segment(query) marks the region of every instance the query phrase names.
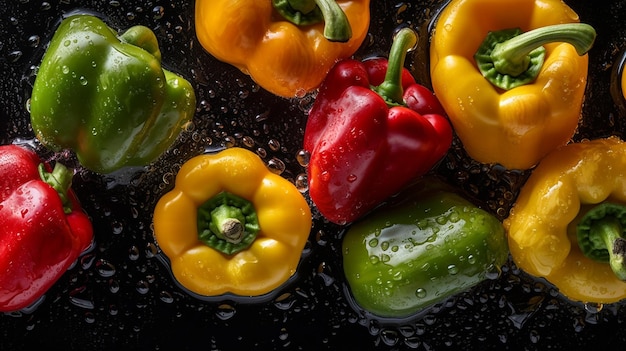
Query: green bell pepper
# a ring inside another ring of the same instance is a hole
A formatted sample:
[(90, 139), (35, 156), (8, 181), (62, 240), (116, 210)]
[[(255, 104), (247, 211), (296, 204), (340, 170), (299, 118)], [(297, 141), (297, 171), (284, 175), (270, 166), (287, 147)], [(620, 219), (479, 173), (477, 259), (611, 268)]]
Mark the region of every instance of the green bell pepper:
[(142, 26), (133, 26), (118, 37), (116, 32), (95, 16), (82, 14), (68, 17), (59, 25), (44, 55), (36, 76), (30, 101), (31, 123), (36, 136), (42, 144), (54, 150), (72, 149), (83, 166), (96, 172), (109, 173), (126, 166), (144, 166), (154, 161), (173, 144), (185, 125), (194, 116), (196, 100), (195, 93), (190, 83), (181, 77), (162, 68), (160, 51), (156, 36), (149, 28)]
[(428, 178), (417, 183), (397, 197), (354, 224), (348, 229), (343, 239), (343, 267), (347, 282), (355, 302), (364, 310), (379, 317), (402, 318), (409, 317), (426, 308), (482, 282), (492, 274), (498, 274), (502, 265), (508, 260), (508, 249), (503, 226), (496, 217), (474, 205), (441, 181)]

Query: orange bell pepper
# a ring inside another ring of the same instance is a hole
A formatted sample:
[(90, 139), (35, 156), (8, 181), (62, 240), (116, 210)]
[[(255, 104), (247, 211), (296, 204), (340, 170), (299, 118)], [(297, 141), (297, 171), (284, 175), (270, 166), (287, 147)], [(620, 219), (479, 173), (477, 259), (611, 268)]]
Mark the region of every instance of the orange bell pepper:
[[(195, 5), (196, 33), (199, 41), (206, 51), (219, 60), (235, 66), (248, 75), (263, 88), (274, 94), (285, 97), (301, 96), (318, 87), (335, 62), (353, 55), (362, 43), (368, 31), (370, 18), (369, 0), (264, 0), (246, 1), (224, 0), (198, 0)], [(294, 17), (282, 10), (285, 6), (289, 7)], [(306, 19), (303, 23), (291, 17)]]

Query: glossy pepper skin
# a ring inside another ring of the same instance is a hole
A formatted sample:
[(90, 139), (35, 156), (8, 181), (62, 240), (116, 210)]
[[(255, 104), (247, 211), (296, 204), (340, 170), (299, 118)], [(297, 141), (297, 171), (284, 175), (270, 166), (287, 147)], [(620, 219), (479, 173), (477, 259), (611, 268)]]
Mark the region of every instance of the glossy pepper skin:
[(435, 179), (426, 177), (416, 184), (350, 227), (343, 239), (343, 267), (351, 293), (359, 306), (369, 312), (381, 317), (401, 318), (410, 316), (444, 299), (478, 284), (486, 279), (489, 274), (497, 274), (509, 256), (503, 227), (499, 220), (489, 213), (479, 208), (445, 184)]
[(0, 229), (0, 311), (5, 312), (21, 310), (33, 304), (61, 277), (82, 252), (92, 244), (93, 232), (90, 220), (82, 210), (78, 201), (70, 187), (72, 174), (68, 169), (58, 163), (53, 170), (42, 162), (34, 151), (15, 145), (2, 145), (0, 149)]
[(602, 303), (612, 303), (626, 298), (626, 284), (614, 274), (608, 262), (597, 261), (585, 255), (577, 238), (576, 228), (585, 214), (595, 206), (604, 203), (626, 204), (626, 187), (623, 180), (626, 175), (626, 143), (616, 138), (608, 138), (570, 144), (554, 151), (538, 164), (522, 189), (504, 225), (508, 233), (510, 250), (513, 259), (519, 268), (534, 276), (543, 277), (553, 284), (566, 296), (575, 301)]
[(142, 26), (132, 27), (119, 36), (100, 19), (90, 15), (75, 15), (65, 19), (58, 27), (43, 58), (36, 77), (30, 102), (31, 122), (37, 137), (44, 145), (54, 150), (67, 148), (73, 150), (84, 167), (100, 173), (110, 173), (126, 166), (144, 166), (154, 161), (175, 142), (185, 123), (190, 121), (195, 111), (195, 93), (190, 83), (181, 77), (161, 68), (161, 56), (156, 37), (150, 29)]
[[(343, 12), (351, 30), (351, 35), (346, 42), (327, 40), (324, 35), (325, 22), (303, 25), (295, 24), (277, 13), (272, 4), (272, 0), (246, 1), (224, 0), (198, 0), (195, 6), (196, 33), (200, 43), (207, 52), (219, 60), (231, 64), (247, 74), (264, 89), (276, 95), (291, 98), (303, 95), (319, 86), (329, 70), (338, 60), (350, 57), (361, 45), (368, 31), (370, 18), (369, 0), (346, 1), (342, 0), (323, 0), (322, 2), (337, 4)], [(284, 2), (307, 2), (315, 5), (316, 1), (296, 1), (290, 0)]]
[[(240, 148), (229, 148), (214, 154), (206, 154), (194, 157), (184, 164), (177, 175), (174, 189), (167, 193), (158, 201), (154, 213), (154, 232), (158, 245), (169, 259), (174, 276), (183, 287), (201, 296), (214, 296), (229, 293), (241, 296), (259, 296), (270, 292), (288, 280), (295, 272), (311, 228), (311, 212), (306, 200), (291, 182), (269, 171), (263, 161), (253, 152)], [(242, 225), (252, 227), (255, 237), (250, 243), (226, 252), (221, 249), (229, 245), (226, 240), (200, 238), (205, 235), (212, 236), (207, 221), (209, 212), (218, 217), (215, 204), (240, 203), (248, 201), (248, 205), (224, 206), (219, 209), (226, 211), (241, 209), (245, 218), (240, 218)]]
[(362, 62), (354, 60), (343, 60), (333, 67), (322, 85), (309, 115), (306, 127), (303, 146), (310, 154), (308, 168), (309, 195), (319, 211), (331, 222), (343, 224), (356, 220), (405, 186), (409, 181), (426, 173), (443, 157), (450, 147), (452, 139), (451, 127), (439, 102), (430, 90), (416, 83), (410, 73), (403, 67), (406, 50), (415, 44), (415, 34), (407, 28), (396, 35), (396, 39), (404, 35), (409, 35), (402, 40), (394, 40), (389, 61), (382, 58), (369, 59)]
[(533, 166), (550, 151), (569, 142), (577, 127), (587, 81), (588, 55), (579, 55), (574, 46), (567, 43), (555, 43), (545, 44), (545, 58), (536, 78), (532, 82), (507, 90), (496, 87), (481, 74), (473, 57), (489, 32), (517, 28), (524, 32), (551, 25), (580, 22), (578, 15), (561, 0), (523, 0), (501, 1), (477, 0), (452, 0), (438, 18), (430, 46), (431, 77), (433, 89), (447, 113), (457, 134), (469, 156), (482, 163), (498, 163), (509, 169), (527, 169)]

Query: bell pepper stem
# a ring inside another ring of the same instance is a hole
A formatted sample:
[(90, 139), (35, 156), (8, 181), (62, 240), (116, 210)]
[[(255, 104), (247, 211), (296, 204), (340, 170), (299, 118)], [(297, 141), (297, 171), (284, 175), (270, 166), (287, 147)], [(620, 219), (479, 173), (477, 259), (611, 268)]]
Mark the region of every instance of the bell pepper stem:
[(241, 211), (237, 208), (226, 204), (222, 204), (214, 209), (211, 213), (211, 217), (214, 224), (214, 233), (219, 237), (231, 243), (237, 244), (243, 239), (244, 229), (241, 219), (242, 215)]
[(621, 223), (617, 220), (609, 217), (595, 223), (591, 226), (591, 233), (593, 233), (601, 238), (609, 254), (609, 263), (614, 274), (621, 280), (626, 280), (626, 240), (620, 236), (623, 231)]
[(552, 25), (535, 29), (524, 33), (496, 45), (491, 54), (496, 70), (504, 74), (508, 74), (512, 76), (517, 76), (528, 69), (529, 61), (528, 54), (532, 51), (546, 44), (554, 42), (565, 42), (573, 45), (579, 55), (584, 55), (590, 50), (594, 42), (596, 34), (594, 28), (587, 24), (581, 23), (562, 24)]
[(352, 35), (352, 30), (347, 17), (342, 9), (335, 0), (272, 0), (272, 4), (281, 16), (287, 20), (299, 26), (304, 26), (324, 22), (324, 36), (327, 40), (335, 42), (348, 42)]
[(388, 60), (388, 65), (384, 81), (378, 86), (373, 88), (390, 106), (395, 105), (404, 105), (403, 99), (402, 74), (406, 57), (408, 51), (415, 47), (417, 40), (417, 36), (412, 29), (406, 27), (398, 31), (394, 37)]
[(73, 172), (62, 164), (57, 162), (51, 172), (47, 171), (45, 166), (42, 162), (38, 167), (38, 171), (41, 179), (48, 184), (58, 193), (63, 205), (64, 212), (68, 214), (72, 212), (72, 204), (68, 194), (72, 184)]
[(260, 229), (256, 212), (252, 203), (231, 193), (225, 192), (221, 192), (207, 201), (198, 208), (198, 234), (199, 240), (216, 250), (226, 254), (234, 254), (247, 248), (255, 240)]
[(331, 41), (342, 42), (346, 42), (352, 37), (351, 26), (345, 14), (339, 5), (333, 0), (314, 0), (321, 12), (325, 22), (324, 31), (324, 37)]
[(507, 90), (532, 82), (538, 75), (544, 62), (545, 52), (543, 45), (556, 42), (564, 42), (573, 45), (579, 55), (584, 55), (592, 48), (597, 33), (594, 28), (587, 24), (579, 23), (567, 23), (541, 27), (524, 33), (518, 28), (490, 32), (481, 45), (474, 56), (478, 68), (484, 77), (497, 87)]
[(611, 203), (603, 203), (591, 209), (582, 219), (577, 227), (577, 231), (579, 246), (584, 254), (589, 258), (601, 261), (608, 262), (613, 272), (618, 279), (626, 281), (626, 240), (623, 236), (626, 222), (626, 207)]

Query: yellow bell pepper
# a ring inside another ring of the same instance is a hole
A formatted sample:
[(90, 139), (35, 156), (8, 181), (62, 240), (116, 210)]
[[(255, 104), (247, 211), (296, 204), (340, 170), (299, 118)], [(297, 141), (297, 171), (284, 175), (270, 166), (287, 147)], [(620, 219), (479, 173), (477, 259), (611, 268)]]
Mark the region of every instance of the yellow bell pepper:
[(498, 163), (509, 169), (529, 169), (550, 151), (569, 142), (578, 125), (587, 79), (588, 57), (585, 53), (590, 49), (595, 39), (595, 30), (588, 25), (580, 24), (578, 15), (561, 0), (452, 0), (444, 9), (438, 19), (432, 36), (430, 50), (430, 67), (433, 90), (447, 112), (457, 134), (469, 156), (482, 163)]
[(369, 0), (262, 0), (248, 1), (226, 0), (197, 0), (195, 6), (196, 35), (205, 50), (219, 60), (235, 66), (248, 75), (263, 88), (276, 95), (290, 98), (303, 95), (319, 86), (329, 70), (337, 61), (352, 56), (361, 45), (368, 31), (370, 18)]
[(213, 296), (229, 293), (244, 296), (256, 296), (268, 293), (287, 281), (295, 272), (311, 228), (312, 220), (309, 205), (295, 185), (278, 175), (270, 172), (262, 160), (253, 152), (240, 148), (230, 148), (217, 153), (197, 156), (184, 163), (177, 175), (174, 188), (159, 199), (154, 212), (154, 234), (159, 247), (169, 259), (174, 277), (184, 287), (194, 293), (205, 296)]
[[(606, 230), (608, 222), (626, 228), (626, 162), (626, 143), (615, 137), (570, 144), (552, 152), (539, 163), (521, 190), (508, 218), (503, 221), (508, 234), (510, 251), (513, 259), (519, 268), (532, 275), (545, 278), (554, 285), (567, 297), (577, 301), (599, 303), (612, 303), (626, 298), (626, 268), (624, 260), (626, 248), (622, 230)], [(602, 225), (590, 225), (590, 220)]]

